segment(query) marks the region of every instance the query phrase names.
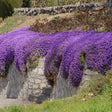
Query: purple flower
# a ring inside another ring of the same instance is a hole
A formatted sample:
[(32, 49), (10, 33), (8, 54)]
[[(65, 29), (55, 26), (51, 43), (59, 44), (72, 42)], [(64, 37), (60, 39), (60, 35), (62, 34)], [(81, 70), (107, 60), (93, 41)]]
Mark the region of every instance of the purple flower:
[[(87, 64), (87, 68), (98, 71), (102, 73), (106, 73), (104, 72), (112, 68), (112, 32), (102, 33), (97, 33), (94, 31), (89, 31), (85, 32), (81, 31), (63, 32), (58, 33), (54, 34), (50, 34), (40, 33), (32, 31), (31, 32), (29, 28), (23, 28), (6, 34), (0, 35), (0, 76), (7, 75), (8, 69), (11, 63), (14, 61), (16, 66), (18, 69), (22, 74), (26, 74), (28, 69), (31, 67), (35, 67), (33, 63), (36, 62), (38, 65), (38, 58), (41, 57), (46, 56), (45, 61), (44, 69), (44, 73), (48, 80), (49, 84), (53, 85), (54, 82), (59, 72), (64, 79), (69, 78), (70, 83), (74, 86), (78, 86), (79, 85), (82, 78), (84, 66)], [(84, 56), (84, 61), (82, 64), (81, 55), (82, 53)], [(27, 67), (27, 63), (30, 63), (31, 66)]]

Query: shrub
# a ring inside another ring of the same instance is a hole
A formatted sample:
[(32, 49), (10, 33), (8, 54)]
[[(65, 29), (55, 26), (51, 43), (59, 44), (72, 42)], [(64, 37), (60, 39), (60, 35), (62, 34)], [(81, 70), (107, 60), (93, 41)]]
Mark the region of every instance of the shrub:
[(78, 94), (78, 98), (81, 99), (82, 99), (82, 98), (86, 100), (92, 97), (96, 97), (97, 95), (106, 94), (107, 95), (108, 94), (112, 99), (112, 70), (110, 70), (106, 72), (105, 76), (104, 76), (100, 74), (99, 73), (99, 77), (97, 77), (92, 80), (88, 83), (87, 87), (83, 88), (82, 92), (81, 90), (80, 93)]
[(7, 0), (0, 0), (0, 17), (4, 18), (11, 15), (13, 13), (13, 9), (10, 3), (9, 4)]
[(99, 74), (99, 77), (95, 78), (88, 83), (87, 87), (83, 88), (79, 93), (78, 96), (79, 99), (85, 99), (86, 100), (93, 97), (93, 98), (97, 96), (98, 95), (104, 94), (103, 93), (106, 88), (106, 87), (109, 83), (108, 84), (108, 79), (106, 77)]
[[(39, 1), (41, 0), (36, 0), (36, 5), (34, 7), (43, 7), (56, 6), (57, 5), (55, 1), (56, 0), (43, 0)], [(33, 6), (33, 4), (31, 5)]]
[[(38, 20), (37, 19), (36, 24), (31, 25), (32, 30), (35, 31), (46, 33), (50, 34), (48, 33), (54, 33), (67, 31), (71, 29), (74, 24), (75, 25), (76, 24), (71, 21), (73, 21), (72, 18), (65, 18), (61, 19), (60, 17), (56, 17), (54, 18), (50, 21), (49, 21), (46, 19), (44, 19), (45, 23), (44, 21), (43, 23)], [(71, 25), (72, 23), (72, 26)]]
[(22, 6), (23, 3), (22, 0), (0, 0), (0, 17), (3, 17), (4, 18), (8, 16), (11, 16), (13, 12), (14, 8), (18, 8)]
[(31, 1), (29, 0), (23, 0), (22, 8), (23, 7), (30, 7), (31, 5)]

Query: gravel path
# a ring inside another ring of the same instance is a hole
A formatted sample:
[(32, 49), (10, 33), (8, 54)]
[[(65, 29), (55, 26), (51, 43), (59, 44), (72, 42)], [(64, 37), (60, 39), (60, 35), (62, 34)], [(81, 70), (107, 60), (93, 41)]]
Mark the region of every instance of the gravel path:
[(22, 105), (29, 105), (30, 103), (30, 102), (16, 99), (0, 99), (0, 108), (2, 108), (8, 106), (12, 106), (17, 105), (15, 106)]

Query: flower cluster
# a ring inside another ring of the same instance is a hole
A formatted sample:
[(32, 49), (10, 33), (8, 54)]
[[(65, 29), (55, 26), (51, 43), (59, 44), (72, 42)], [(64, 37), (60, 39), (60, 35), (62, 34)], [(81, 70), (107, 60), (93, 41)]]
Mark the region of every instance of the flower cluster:
[[(51, 34), (39, 33), (32, 31), (28, 28), (26, 27), (6, 34), (0, 35), (0, 75), (3, 76), (7, 75), (8, 69), (11, 63), (14, 61), (16, 66), (21, 73), (23, 74), (27, 74), (27, 70), (29, 70), (29, 68), (36, 67), (38, 63), (38, 59), (41, 55), (41, 57), (46, 56), (45, 60), (44, 73), (47, 79), (49, 84), (53, 85), (55, 83), (58, 72), (64, 79), (68, 78), (73, 87), (74, 86), (78, 86), (82, 78), (84, 68), (85, 64), (86, 64), (88, 68), (92, 70), (96, 70), (102, 73), (106, 73), (104, 72), (112, 68), (112, 32), (102, 33), (98, 33), (94, 31), (87, 31), (85, 32), (81, 31), (61, 32), (55, 34)], [(82, 57), (84, 57), (84, 59), (82, 62)]]
[[(103, 39), (105, 42), (105, 39), (110, 38), (111, 38), (112, 34), (112, 33), (103, 33), (101, 34), (96, 34), (92, 35), (84, 41), (80, 42), (80, 44), (76, 45), (75, 45), (75, 42), (73, 45), (71, 49), (74, 49), (75, 51), (73, 52), (72, 50), (73, 56), (71, 60), (70, 65), (67, 67), (69, 67), (68, 76), (70, 81), (73, 86), (78, 86), (81, 80), (83, 73), (83, 71), (85, 63), (81, 63), (80, 56), (81, 53), (84, 53), (85, 55), (85, 62), (87, 63), (87, 67), (92, 70), (100, 71), (100, 72), (105, 72), (107, 69), (104, 68), (109, 65), (106, 65), (107, 63), (103, 63), (104, 65), (102, 71), (101, 71), (100, 67), (102, 68), (102, 58), (106, 58), (104, 60), (107, 62), (108, 59), (107, 59), (109, 54), (102, 49), (103, 50), (103, 53), (100, 48), (100, 47), (102, 48), (102, 44), (103, 44), (104, 47), (104, 43), (102, 43), (102, 41)], [(96, 44), (98, 42), (100, 42), (98, 47)], [(111, 56), (109, 56), (110, 59), (109, 60), (111, 61)], [(111, 47), (109, 46), (105, 44), (106, 46)], [(106, 48), (105, 46), (104, 50)], [(76, 47), (74, 46), (78, 46)], [(75, 49), (73, 48), (75, 47)], [(106, 53), (106, 57), (105, 55)], [(98, 67), (99, 65), (99, 69)]]
[(14, 61), (12, 60), (15, 60), (15, 63), (18, 69), (22, 72), (22, 67), (23, 67), (27, 57), (26, 56), (27, 52), (26, 54), (29, 45), (37, 38), (39, 38), (38, 34), (37, 32), (29, 31), (29, 28), (23, 28), (9, 33), (8, 34), (0, 35), (0, 74), (1, 76), (6, 75), (10, 64)]

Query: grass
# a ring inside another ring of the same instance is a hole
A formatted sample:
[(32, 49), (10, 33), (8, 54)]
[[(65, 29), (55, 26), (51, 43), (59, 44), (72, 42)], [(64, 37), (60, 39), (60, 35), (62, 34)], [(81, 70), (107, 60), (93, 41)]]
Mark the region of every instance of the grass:
[(112, 112), (112, 100), (109, 94), (110, 90), (110, 86), (109, 88), (108, 85), (104, 93), (103, 94), (103, 95), (98, 96), (95, 98), (89, 99), (86, 101), (81, 100), (77, 99), (77, 97), (68, 98), (60, 100), (53, 101), (51, 102), (47, 101), (40, 105), (31, 105), (27, 107), (23, 106), (15, 106), (7, 108), (1, 109), (0, 112)]
[[(50, 101), (46, 101), (42, 104), (38, 105), (37, 104), (33, 104), (28, 106), (21, 106), (23, 105), (17, 106), (8, 107), (1, 109), (0, 108), (0, 112), (112, 112), (112, 75), (111, 77), (112, 71), (108, 71), (106, 74), (106, 76), (101, 77), (90, 82), (88, 86), (81, 92), (77, 95), (74, 96), (70, 98), (67, 98), (58, 100)], [(102, 88), (101, 89), (101, 84), (104, 87)], [(93, 95), (90, 95), (90, 93), (93, 93)], [(105, 77), (105, 81), (104, 79)], [(98, 91), (100, 92), (97, 92)], [(98, 94), (95, 94), (96, 93)]]
[(0, 34), (2, 34), (7, 33), (11, 31), (17, 26), (22, 23), (26, 20), (26, 16), (16, 16), (18, 15), (14, 16), (12, 18), (12, 16), (5, 19), (4, 20), (0, 25)]

